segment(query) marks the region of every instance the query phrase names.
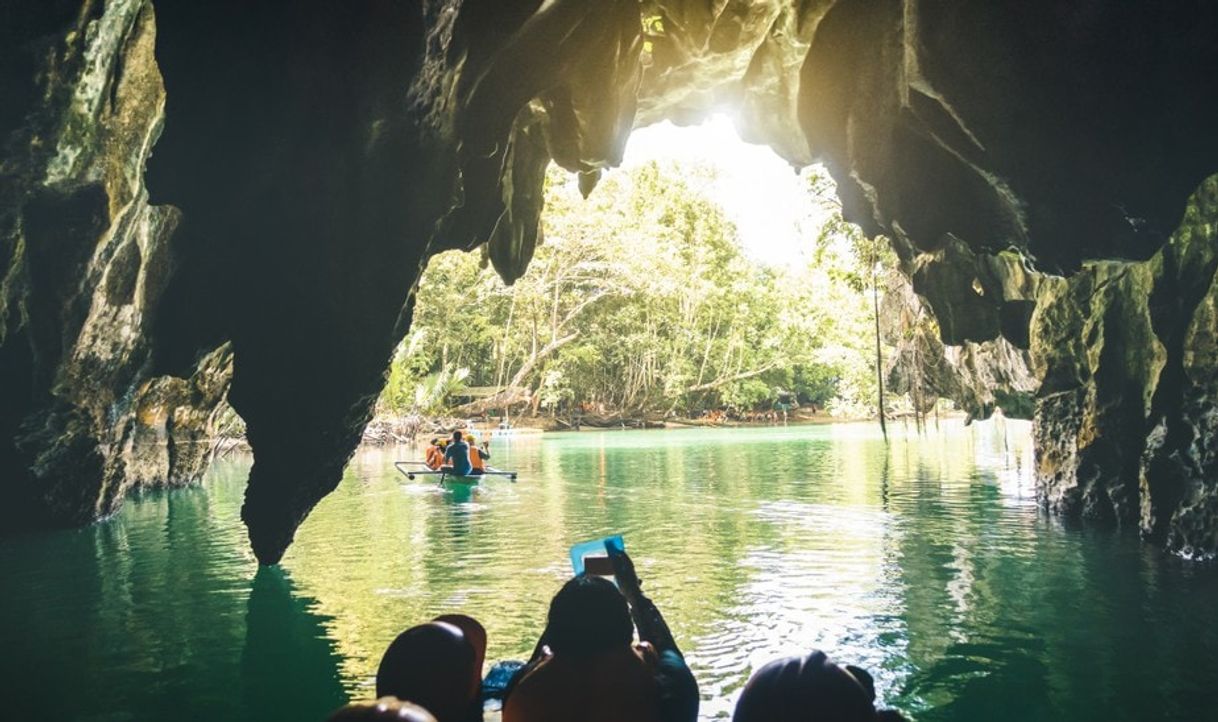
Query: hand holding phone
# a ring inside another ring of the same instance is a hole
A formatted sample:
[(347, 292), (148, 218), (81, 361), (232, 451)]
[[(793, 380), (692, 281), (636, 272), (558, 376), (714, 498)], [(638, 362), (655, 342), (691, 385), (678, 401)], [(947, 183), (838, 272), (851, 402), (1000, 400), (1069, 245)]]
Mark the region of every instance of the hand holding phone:
[(570, 557), (575, 575), (586, 574), (601, 576), (615, 576), (615, 569), (609, 556), (613, 552), (624, 552), (624, 541), (620, 534), (577, 544), (570, 548)]
[(607, 548), (608, 560), (612, 566), (614, 576), (619, 588), (630, 601), (641, 594), (641, 582), (638, 577), (632, 560), (624, 549)]

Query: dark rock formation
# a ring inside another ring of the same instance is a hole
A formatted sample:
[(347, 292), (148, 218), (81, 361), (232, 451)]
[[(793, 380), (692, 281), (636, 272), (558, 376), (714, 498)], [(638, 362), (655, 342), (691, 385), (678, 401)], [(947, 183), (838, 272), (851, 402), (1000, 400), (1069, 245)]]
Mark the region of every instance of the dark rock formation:
[(190, 359), (175, 378), (156, 374), (151, 367), (151, 332), (173, 265), (171, 246), (180, 215), (174, 208), (149, 206), (143, 180), (143, 164), (161, 128), (164, 93), (153, 53), (156, 29), (152, 7), (145, 1), (106, 3), (41, 3), (4, 11), (2, 132), (4, 152), (0, 190), (0, 498), (0, 528), (84, 523), (111, 513), (131, 487), (186, 483), (199, 477), (211, 457), (210, 427), (227, 391), (230, 355), (220, 344)]
[[(882, 335), (895, 350), (886, 360), (886, 383), (890, 393), (908, 395), (918, 413), (929, 413), (939, 398), (950, 399), (967, 414), (967, 421), (988, 419), (998, 408), (1009, 418), (1032, 419), (1039, 380), (1032, 374), (1030, 353), (1001, 336), (989, 341), (963, 341), (953, 345), (944, 342), (950, 336), (941, 326), (945, 321), (935, 316), (928, 301), (916, 293), (910, 280), (902, 274), (894, 273), (888, 282), (881, 307)], [(1041, 279), (1024, 272), (1018, 258), (1010, 253), (989, 257), (992, 278), (1005, 280), (1010, 295), (1028, 293)]]
[(1168, 244), (1148, 261), (1137, 263), (1100, 262), (1088, 264), (1070, 279), (1045, 279), (1032, 327), (1032, 356), (1041, 385), (1037, 404), (1036, 435), (1038, 477), (1048, 506), (1058, 511), (1140, 527), (1144, 534), (1188, 555), (1213, 554), (1218, 546), (1218, 410), (1215, 406), (1218, 383), (1215, 314), (1218, 303), (1218, 185), (1217, 176), (1204, 183), (1193, 198), (1181, 225)]
[[(158, 368), (179, 375), (200, 350), (230, 339), (234, 357), (230, 402), (243, 419), (255, 458), (243, 511), (255, 553), (263, 562), (276, 562), (313, 505), (336, 486), (372, 412), (393, 349), (408, 328), (410, 292), (422, 268), (432, 229), (452, 200), (453, 160), (442, 103), (449, 102), (447, 78), (422, 61), (423, 17), (418, 2), (367, 2), (354, 9), (343, 2), (172, 2), (158, 3), (158, 61), (167, 81), (166, 128), (150, 164), (147, 178), (155, 201), (179, 206), (183, 214), (175, 274), (169, 283), (154, 336)], [(441, 54), (452, 17), (446, 8), (433, 7), (428, 18), (438, 35), (426, 39)]]
[[(542, 172), (552, 158), (592, 189), (602, 170), (619, 162), (630, 129), (665, 118), (686, 124), (728, 107), (746, 138), (771, 145), (796, 166), (823, 159), (836, 181), (847, 216), (869, 232), (888, 234), (948, 343), (965, 349), (961, 368), (980, 368), (986, 342), (1007, 360), (1029, 344), (1045, 384), (1040, 405), (1047, 501), (1062, 510), (1126, 519), (1137, 508), (1148, 532), (1181, 548), (1214, 549), (1217, 524), (1205, 482), (1214, 402), (1206, 352), (1214, 337), (1197, 253), (1162, 255), (1163, 275), (1083, 261), (1146, 261), (1179, 225), (1189, 195), (1218, 165), (1218, 5), (1197, 0), (1168, 3), (993, 3), (911, 0), (421, 0), (262, 0), (57, 0), (2, 10), (0, 286), (0, 474), (34, 516), (76, 523), (108, 512), (129, 483), (191, 478), (203, 456), (179, 453), (180, 440), (204, 435), (232, 354), (231, 402), (245, 419), (256, 460), (243, 512), (259, 559), (276, 562), (312, 506), (335, 486), (369, 416), (390, 352), (409, 326), (411, 289), (430, 252), (480, 246), (506, 280), (520, 276), (541, 236)], [(175, 450), (134, 464), (147, 424)], [(1087, 353), (1134, 353), (1139, 363), (1119, 373), (1114, 362)], [(1078, 430), (1087, 429), (1077, 447), (1050, 443)], [(1029, 270), (1075, 277), (1033, 283)], [(1153, 281), (1195, 274), (1196, 286)], [(971, 402), (981, 411), (999, 401), (978, 397)], [(1096, 443), (1122, 447), (1112, 459)], [(1126, 400), (1145, 398), (1137, 414)]]

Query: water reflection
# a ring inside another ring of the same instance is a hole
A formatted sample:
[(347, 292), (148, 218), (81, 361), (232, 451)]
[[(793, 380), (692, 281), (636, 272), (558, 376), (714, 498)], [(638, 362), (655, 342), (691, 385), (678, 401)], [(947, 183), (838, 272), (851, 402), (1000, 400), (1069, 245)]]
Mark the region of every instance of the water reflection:
[[(497, 463), (521, 470), (520, 484), (487, 482), (467, 498), (399, 480), (368, 465), (362, 482), (396, 517), (389, 529), (421, 528), (414, 549), (398, 549), (419, 568), (373, 569), (375, 597), (353, 590), (315, 593), (332, 615), (364, 622), (358, 640), (339, 640), (350, 679), (369, 679), (382, 641), (413, 622), (459, 607), (484, 619), (490, 632), (491, 658), (527, 654), (553, 592), (566, 575), (565, 549), (573, 542), (613, 532), (624, 532), (646, 583), (683, 640), (702, 685), (706, 718), (725, 718), (750, 669), (776, 656), (821, 646), (874, 669), (882, 697), (927, 719), (974, 719), (1001, 705), (1013, 720), (1066, 709), (1085, 718), (1085, 708), (1053, 693), (1063, 675), (1074, 680), (1085, 672), (1060, 670), (1070, 655), (1045, 641), (1046, 626), (1078, 643), (1081, 629), (1103, 634), (1101, 618), (1059, 624), (1052, 587), (1111, 562), (1121, 549), (1144, 549), (1127, 537), (1068, 535), (1036, 510), (1029, 478), (1030, 450), (1026, 426), (998, 423), (965, 428), (945, 422), (942, 432), (922, 435), (897, 425), (887, 447), (872, 427), (861, 425), (721, 432), (587, 433), (515, 441), (495, 451)], [(334, 574), (323, 550), (333, 541), (342, 511), (336, 508), (309, 521), (288, 561), (308, 584), (327, 584)], [(1083, 586), (1066, 594), (1109, 602), (1113, 589)], [(362, 558), (374, 558), (379, 530), (364, 536)], [(1079, 696), (1095, 705), (1094, 690)]]
[(333, 649), (326, 624), (333, 621), (312, 612), (313, 600), (296, 594), (289, 574), (277, 567), (261, 567), (256, 573), (247, 607), (246, 622), (246, 638), (241, 660), (241, 688), (245, 714), (252, 720), (290, 719), (305, 720), (318, 718), (318, 711), (336, 708), (347, 700), (339, 675), (339, 660)]
[(947, 422), (923, 435), (895, 423), (889, 445), (868, 425), (716, 431), (580, 433), (495, 442), (495, 464), (520, 471), (518, 484), (495, 478), (462, 492), (400, 477), (391, 466), (407, 449), (366, 450), (357, 455), (338, 489), (316, 508), (279, 570), (256, 571), (238, 517), (248, 459), (216, 464), (204, 489), (146, 496), (101, 526), (0, 542), (0, 571), (9, 583), (0, 599), (0, 643), (6, 651), (0, 691), (28, 718), (39, 696), (57, 695), (64, 679), (77, 680), (82, 696), (62, 702), (68, 718), (156, 720), (187, 700), (202, 719), (247, 719), (290, 703), (296, 719), (319, 719), (345, 696), (371, 697), (376, 664), (386, 644), (403, 628), (446, 612), (463, 611), (483, 620), (489, 634), (488, 660), (526, 656), (541, 629), (550, 597), (570, 572), (565, 552), (573, 542), (623, 532), (649, 593), (663, 609), (701, 682), (705, 719), (726, 719), (749, 671), (772, 658), (820, 647), (872, 669), (882, 698), (924, 720), (1127, 720), (1211, 718), (1209, 695), (1218, 673), (1218, 572), (1168, 558), (1130, 535), (1069, 529), (1038, 512), (1030, 482), (1031, 454), (1026, 424), (994, 423), (967, 427)]
[[(191, 719), (255, 720), (282, 719), (284, 711), (311, 720), (345, 700), (325, 621), (311, 613), (312, 600), (293, 594), (291, 582), (281, 570), (259, 569), (248, 552), (244, 531), (238, 520), (241, 486), (222, 474), (212, 488), (150, 493), (132, 501), (115, 519), (85, 529), (47, 533), (7, 540), (0, 544), (0, 568), (7, 582), (0, 597), (0, 698), (5, 700), (4, 719), (43, 719), (53, 710), (56, 719), (132, 721)], [(246, 470), (242, 463), (229, 471)]]

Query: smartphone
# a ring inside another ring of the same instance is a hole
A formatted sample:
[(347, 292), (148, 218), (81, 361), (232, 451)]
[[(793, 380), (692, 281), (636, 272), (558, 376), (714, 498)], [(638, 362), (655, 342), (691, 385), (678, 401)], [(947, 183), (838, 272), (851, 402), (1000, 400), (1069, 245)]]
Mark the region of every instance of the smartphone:
[(592, 555), (590, 554), (583, 557), (584, 565), (584, 572), (589, 575), (604, 576), (614, 576), (614, 570), (612, 562), (607, 555)]
[(612, 562), (608, 555), (610, 548), (620, 552), (625, 552), (623, 536), (615, 535), (576, 544), (570, 548), (570, 557), (575, 576), (586, 573), (592, 575), (612, 577), (614, 573)]

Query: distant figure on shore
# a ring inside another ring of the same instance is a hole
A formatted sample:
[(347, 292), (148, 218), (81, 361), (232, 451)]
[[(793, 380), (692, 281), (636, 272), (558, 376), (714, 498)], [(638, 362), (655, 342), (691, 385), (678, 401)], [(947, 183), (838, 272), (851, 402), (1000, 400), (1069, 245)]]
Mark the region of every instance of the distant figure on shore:
[(865, 670), (849, 665), (843, 668), (831, 662), (823, 652), (815, 651), (804, 657), (791, 657), (770, 662), (757, 671), (746, 684), (734, 712), (733, 722), (901, 722), (905, 719), (896, 711), (878, 711), (874, 708), (875, 692), (873, 678)]
[[(474, 722), (482, 719), (480, 694), (481, 660), (485, 652), (485, 631), (479, 640), (475, 631), (468, 636), (461, 627), (448, 621), (434, 621), (413, 627), (400, 634), (390, 645), (382, 657), (376, 676), (376, 693), (378, 697), (390, 696), (418, 704), (430, 712), (438, 722)], [(471, 619), (465, 617), (479, 630), (483, 628)]]
[(445, 464), (440, 468), (445, 471), (462, 476), (468, 476), (472, 470), (470, 459), (470, 446), (463, 441), (462, 432), (458, 430), (452, 432), (452, 439), (449, 443), (444, 453)]
[(336, 711), (328, 718), (326, 722), (437, 722), (436, 718), (425, 709), (415, 704), (399, 700), (393, 697), (384, 697), (373, 702), (352, 703)]
[[(623, 553), (611, 552), (619, 589), (602, 577), (582, 575), (567, 582), (551, 601), (547, 627), (536, 647), (532, 660), (517, 676), (508, 693), (503, 712), (503, 722), (623, 722), (693, 722), (697, 717), (699, 698), (697, 684), (658, 609), (642, 592), (631, 560)], [(643, 643), (632, 645), (635, 626)]]

